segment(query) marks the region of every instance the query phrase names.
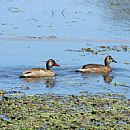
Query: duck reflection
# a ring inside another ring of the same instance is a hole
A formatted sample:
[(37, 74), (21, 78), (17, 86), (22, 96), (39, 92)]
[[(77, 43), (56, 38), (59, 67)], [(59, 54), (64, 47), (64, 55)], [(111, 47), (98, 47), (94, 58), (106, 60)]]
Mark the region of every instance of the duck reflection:
[(53, 77), (48, 77), (46, 78), (23, 78), (24, 81), (31, 83), (32, 81), (32, 83), (37, 82), (41, 82), (45, 83), (47, 88), (51, 88), (54, 87), (55, 83), (55, 81)]
[(114, 77), (109, 75), (110, 74), (104, 74), (103, 76), (104, 82), (108, 84), (111, 83)]
[(114, 77), (109, 74), (110, 73), (102, 74), (94, 74), (82, 73), (83, 78), (84, 77), (93, 76), (102, 76), (104, 81), (106, 84), (110, 84), (112, 81)]

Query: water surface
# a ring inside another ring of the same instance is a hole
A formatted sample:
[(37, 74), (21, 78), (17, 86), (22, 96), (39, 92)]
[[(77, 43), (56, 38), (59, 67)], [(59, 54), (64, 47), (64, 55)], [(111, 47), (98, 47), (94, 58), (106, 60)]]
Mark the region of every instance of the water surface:
[[(106, 93), (110, 93), (121, 94), (129, 98), (130, 98), (130, 88), (129, 84), (130, 72), (129, 66), (130, 48), (129, 46), (130, 42), (129, 38), (130, 30), (130, 2), (127, 0), (122, 1), (120, 0), (106, 1), (100, 0), (77, 0), (73, 1), (47, 0), (46, 1), (40, 0), (23, 0), (19, 1), (13, 0), (0, 0), (0, 56), (0, 89), (1, 89), (9, 93), (18, 92), (25, 94), (41, 94), (45, 93), (68, 94), (93, 93), (97, 94)], [(61, 66), (60, 68), (53, 68), (57, 75), (56, 77), (48, 79), (20, 79), (21, 72), (32, 67), (45, 67), (46, 61), (51, 58), (55, 59)], [(119, 62), (117, 64), (111, 63), (113, 70), (109, 75), (90, 75), (73, 72), (78, 69), (83, 65), (89, 63), (98, 63), (103, 64), (104, 57), (111, 54), (113, 58)], [(100, 46), (110, 46), (104, 50)], [(85, 51), (86, 48), (90, 48), (90, 52)]]
[(106, 0), (107, 1), (101, 0), (75, 0), (77, 1), (69, 0), (62, 0), (64, 1), (56, 0), (45, 0), (47, 1), (39, 0), (27, 0), (29, 1), (23, 0), (19, 1), (11, 0), (0, 0), (0, 26), (1, 30), (0, 31), (2, 36), (49, 36), (51, 35), (59, 37), (66, 37), (70, 38), (71, 37), (78, 38), (101, 39), (117, 39), (128, 40), (130, 31), (130, 2), (127, 0), (121, 1), (123, 0), (112, 0), (114, 1)]
[[(112, 48), (117, 48), (118, 49), (109, 50), (98, 52), (98, 54), (94, 54), (90, 52), (86, 52), (82, 51), (82, 48), (91, 47), (95, 51), (99, 49), (104, 44), (98, 43), (94, 44), (84, 43), (55, 42), (27, 41), (20, 41), (22, 42), (16, 41), (1, 41), (0, 46), (1, 51), (0, 52), (1, 57), (0, 58), (1, 63), (0, 64), (0, 89), (7, 91), (7, 92), (12, 91), (22, 92), (25, 94), (37, 94), (50, 93), (63, 94), (61, 95), (68, 94), (93, 93), (97, 94), (98, 93), (111, 93), (122, 94), (126, 96), (126, 97), (130, 97), (129, 93), (130, 89), (129, 84), (130, 84), (129, 80), (130, 76), (129, 74), (130, 70), (129, 67), (130, 65), (128, 60), (130, 55), (129, 52), (129, 46), (127, 46), (127, 50), (122, 49), (122, 44), (119, 44), (115, 47), (115, 43), (106, 44)], [(45, 67), (46, 61), (51, 58), (55, 59), (62, 67), (54, 67), (53, 69), (58, 75), (52, 78), (30, 79), (23, 79), (19, 78), (21, 72), (27, 69), (31, 69), (33, 67)], [(104, 64), (104, 57), (108, 55), (112, 55), (114, 59), (118, 62), (117, 64), (113, 63), (111, 64), (113, 71), (108, 75), (97, 75), (77, 73), (74, 71), (82, 67), (83, 64), (92, 63), (97, 63)], [(5, 49), (8, 48), (8, 50)]]

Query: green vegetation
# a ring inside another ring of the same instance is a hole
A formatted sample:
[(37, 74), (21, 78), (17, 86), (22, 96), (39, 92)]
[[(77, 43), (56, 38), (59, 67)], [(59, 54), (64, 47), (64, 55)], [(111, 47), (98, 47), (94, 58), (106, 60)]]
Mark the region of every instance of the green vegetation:
[(120, 96), (121, 97), (114, 96), (114, 98), (112, 94), (111, 95), (103, 97), (105, 96), (88, 95), (72, 96), (74, 95), (68, 96), (48, 95), (26, 96), (19, 98), (15, 98), (3, 97), (3, 100), (0, 101), (0, 128), (3, 129), (38, 129), (80, 129), (88, 129), (101, 130), (110, 129), (117, 130), (115, 129), (121, 130), (126, 129), (126, 130), (130, 128), (130, 101)]
[(130, 48), (127, 46), (122, 46), (124, 45), (120, 46), (110, 46), (112, 47), (108, 46), (99, 46), (94, 48), (90, 47), (88, 47), (82, 48), (78, 50), (74, 50), (68, 49), (65, 51), (79, 52), (85, 52), (96, 55), (99, 54), (105, 54), (107, 52), (114, 52), (112, 51), (120, 52), (121, 51), (126, 52), (130, 50)]

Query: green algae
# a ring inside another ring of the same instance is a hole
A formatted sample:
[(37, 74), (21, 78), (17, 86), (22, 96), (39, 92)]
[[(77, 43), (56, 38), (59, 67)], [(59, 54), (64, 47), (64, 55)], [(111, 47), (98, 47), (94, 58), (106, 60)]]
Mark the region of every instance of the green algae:
[(75, 50), (71, 49), (67, 49), (66, 51), (77, 52), (85, 52), (89, 54), (89, 53), (92, 54), (96, 55), (99, 54), (105, 54), (107, 52), (111, 52), (109, 51), (113, 52), (114, 51), (119, 52), (123, 51), (121, 52), (125, 52), (129, 51), (130, 48), (127, 46), (122, 45), (120, 46), (99, 46), (94, 48), (92, 47), (86, 47)]
[(65, 96), (51, 95), (47, 95), (26, 96), (19, 98), (7, 98), (7, 97), (0, 101), (0, 115), (3, 115), (7, 118), (4, 118), (4, 119), (0, 116), (0, 128), (5, 129), (60, 129), (101, 129), (99, 130), (106, 129), (129, 129), (130, 127), (130, 101), (122, 97), (111, 97), (110, 95), (106, 97), (102, 96), (86, 95), (75, 96), (73, 95), (69, 96)]

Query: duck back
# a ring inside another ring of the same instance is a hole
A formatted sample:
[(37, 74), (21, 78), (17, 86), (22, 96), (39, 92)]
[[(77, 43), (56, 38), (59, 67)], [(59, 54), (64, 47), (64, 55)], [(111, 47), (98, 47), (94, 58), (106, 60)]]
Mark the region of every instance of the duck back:
[(22, 73), (22, 77), (50, 77), (55, 75), (55, 73), (50, 70), (49, 70), (42, 68), (32, 68), (31, 70), (27, 70)]
[(86, 64), (88, 65), (84, 65), (81, 69), (79, 69), (80, 72), (93, 73), (107, 73), (111, 71), (111, 67), (99, 64)]

